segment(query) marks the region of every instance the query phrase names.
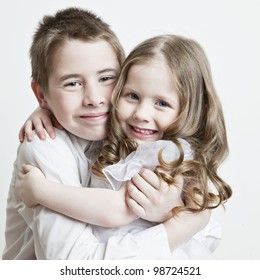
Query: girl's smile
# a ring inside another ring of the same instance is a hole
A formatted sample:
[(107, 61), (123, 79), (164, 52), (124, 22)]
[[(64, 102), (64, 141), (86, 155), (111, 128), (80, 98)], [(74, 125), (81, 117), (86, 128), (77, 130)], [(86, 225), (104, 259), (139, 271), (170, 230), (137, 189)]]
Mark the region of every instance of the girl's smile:
[(140, 128), (136, 126), (128, 125), (129, 129), (129, 134), (132, 134), (132, 138), (134, 137), (142, 139), (146, 139), (151, 137), (155, 137), (153, 136), (158, 132), (157, 130), (142, 128)]
[(117, 117), (121, 127), (126, 135), (128, 137), (133, 139), (139, 144), (145, 141), (156, 141), (162, 139), (164, 132), (177, 118), (179, 114), (179, 99), (174, 82), (172, 78), (172, 74), (169, 69), (165, 67), (165, 62), (163, 58), (159, 57), (145, 64), (139, 64), (131, 66), (128, 73), (126, 82), (121, 92), (118, 104)]

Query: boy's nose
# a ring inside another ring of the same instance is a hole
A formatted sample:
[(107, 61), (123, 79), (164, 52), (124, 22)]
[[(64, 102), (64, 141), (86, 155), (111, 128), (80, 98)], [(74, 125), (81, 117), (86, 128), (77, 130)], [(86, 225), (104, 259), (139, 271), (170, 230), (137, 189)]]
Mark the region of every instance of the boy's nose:
[(89, 106), (98, 107), (104, 104), (104, 99), (102, 93), (97, 89), (93, 86), (88, 86), (88, 88), (86, 88), (84, 92), (83, 103), (84, 106)]

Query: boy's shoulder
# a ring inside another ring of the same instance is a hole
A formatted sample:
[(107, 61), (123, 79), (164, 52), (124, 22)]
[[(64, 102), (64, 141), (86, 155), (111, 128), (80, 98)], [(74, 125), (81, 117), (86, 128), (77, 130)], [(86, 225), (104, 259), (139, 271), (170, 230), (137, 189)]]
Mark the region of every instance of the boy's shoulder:
[(77, 186), (85, 185), (87, 181), (88, 162), (81, 145), (77, 141), (77, 136), (70, 137), (72, 136), (64, 130), (61, 131), (55, 130), (56, 135), (55, 139), (51, 139), (48, 135), (44, 141), (40, 140), (34, 133), (34, 140), (31, 142), (25, 141), (20, 145), (15, 163), (16, 170), (19, 170), (22, 164), (30, 164), (34, 166), (39, 167), (48, 179), (66, 184)]
[(64, 130), (55, 129), (56, 137), (52, 140), (45, 130), (46, 135), (46, 139), (42, 140), (37, 136), (36, 132), (33, 132), (34, 140), (30, 142), (26, 140), (19, 146), (18, 150), (17, 157), (28, 158), (35, 158), (44, 156), (45, 157), (50, 157), (54, 158), (56, 156), (61, 156), (61, 155), (69, 157), (70, 154), (74, 154), (81, 151), (81, 147), (78, 142), (78, 137), (75, 136)]
[(33, 141), (29, 142), (25, 139), (25, 140), (21, 145), (21, 146), (40, 147), (46, 147), (46, 149), (49, 145), (53, 146), (57, 146), (57, 149), (60, 145), (62, 146), (67, 143), (70, 142), (71, 142), (69, 133), (65, 130), (62, 130), (54, 128), (55, 134), (56, 135), (54, 139), (50, 138), (50, 137), (45, 129), (45, 133), (46, 137), (45, 140), (41, 140), (38, 136), (34, 130), (33, 133)]

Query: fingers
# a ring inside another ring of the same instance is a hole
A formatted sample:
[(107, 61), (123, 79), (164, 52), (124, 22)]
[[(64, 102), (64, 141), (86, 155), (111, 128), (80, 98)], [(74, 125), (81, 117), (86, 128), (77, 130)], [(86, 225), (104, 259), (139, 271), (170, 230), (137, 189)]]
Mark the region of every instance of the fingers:
[(147, 196), (134, 185), (130, 181), (127, 185), (127, 190), (129, 195), (138, 205), (142, 205), (142, 206), (148, 203), (148, 199)]
[(24, 134), (26, 138), (28, 142), (29, 142), (33, 141), (34, 137), (33, 136), (33, 131), (35, 128), (36, 133), (41, 140), (45, 140), (46, 139), (46, 135), (43, 127), (41, 119), (32, 120), (28, 119), (24, 124), (20, 131), (19, 135), (20, 143), (22, 139), (23, 141), (24, 139)]
[(33, 166), (28, 164), (23, 164), (21, 168), (21, 171), (25, 174), (29, 172), (36, 167)]
[(46, 134), (44, 128), (43, 120), (41, 119), (37, 119), (33, 121), (33, 125), (36, 133), (38, 137), (42, 140), (45, 140), (46, 138)]
[(182, 175), (177, 175), (174, 177), (174, 181), (173, 184), (181, 191), (183, 187), (184, 183), (184, 179)]
[(151, 186), (154, 187), (156, 189), (160, 189), (161, 183), (161, 182), (157, 175), (151, 170), (144, 168), (139, 172), (139, 175), (142, 179), (148, 183), (151, 188)]
[[(133, 213), (139, 217), (141, 217), (145, 216), (145, 212), (144, 208), (137, 203), (130, 195), (128, 192), (128, 195), (126, 197), (126, 202), (128, 206)], [(134, 190), (130, 191), (133, 192), (133, 191)]]
[(26, 137), (26, 138), (29, 142), (33, 141), (33, 131), (34, 129), (36, 133), (39, 138), (39, 139), (44, 140), (46, 139), (46, 134), (44, 129), (46, 129), (47, 132), (50, 137), (50, 138), (54, 139), (55, 137), (55, 132), (53, 126), (49, 117), (47, 116), (45, 117), (44, 115), (44, 117), (31, 120), (28, 119), (25, 123), (23, 127), (21, 129), (19, 135), (19, 139), (21, 143), (24, 139), (24, 134)]
[(25, 126), (25, 134), (27, 141), (31, 142), (31, 140), (32, 142), (34, 138), (33, 133), (34, 128), (35, 130), (35, 125), (31, 120), (27, 120), (24, 126)]
[(34, 168), (33, 166), (27, 164), (23, 164), (21, 167), (21, 168), (17, 174), (17, 176), (20, 180), (24, 178), (24, 176)]
[(52, 122), (53, 122), (56, 128), (62, 129), (62, 127), (58, 122), (56, 119), (54, 119), (50, 111), (46, 109), (37, 108), (26, 121), (22, 127), (19, 132), (19, 142), (23, 142), (25, 138), (25, 136), (28, 141), (29, 142), (33, 141), (34, 137), (33, 135), (33, 131), (34, 129), (36, 133), (39, 138), (39, 139), (44, 140), (46, 139), (46, 131), (52, 140), (56, 137), (54, 129)]
[(26, 136), (27, 141), (29, 142), (33, 141), (33, 132), (32, 134), (33, 129), (33, 125), (32, 121), (28, 119), (23, 125), (19, 132), (19, 141), (22, 143), (24, 140)]
[[(151, 170), (144, 168), (138, 174), (151, 186), (158, 190), (161, 188), (161, 181), (157, 175)], [(174, 178), (173, 184), (177, 187), (181, 189), (182, 189), (184, 183), (184, 179), (182, 175), (176, 175)], [(139, 178), (134, 176), (133, 179), (135, 180), (139, 180), (137, 179)]]
[(19, 132), (19, 135), (18, 135), (20, 143), (22, 143), (24, 140), (25, 130), (24, 129), (24, 125), (23, 125)]
[[(152, 201), (157, 204), (158, 196), (158, 190), (160, 190), (161, 184), (162, 183), (158, 177), (153, 171), (146, 169), (142, 169), (139, 174), (136, 174), (131, 180), (132, 183), (135, 187), (135, 191), (131, 194), (132, 198), (138, 202), (140, 204), (145, 207)], [(133, 190), (133, 185), (132, 188)]]
[(17, 173), (17, 176), (20, 180), (24, 178), (24, 176), (34, 168), (34, 166), (26, 164), (23, 164), (21, 167), (20, 171)]

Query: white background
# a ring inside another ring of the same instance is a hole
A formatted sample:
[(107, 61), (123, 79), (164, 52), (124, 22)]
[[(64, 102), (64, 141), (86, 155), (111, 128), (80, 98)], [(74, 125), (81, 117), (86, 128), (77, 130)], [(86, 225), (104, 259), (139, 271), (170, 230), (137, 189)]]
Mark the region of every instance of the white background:
[(234, 195), (226, 205), (226, 212), (220, 209), (214, 214), (223, 227), (223, 239), (215, 255), (220, 259), (248, 260), (255, 259), (260, 259), (259, 223), (260, 203), (260, 181), (259, 177), (260, 169), (260, 147), (259, 143), (260, 133), (259, 125), (260, 117), (259, 79), (260, 55), (260, 16), (260, 3), (256, 0), (220, 0), (216, 1), (202, 0), (134, 0), (128, 1), (108, 0), (56, 1), (46, 0), (42, 1), (28, 0), (19, 1), (9, 0), (3, 0), (1, 4), (0, 27), (0, 40), (1, 44), (0, 59), (0, 84), (1, 108), (0, 112), (1, 130), (0, 185), (1, 189), (0, 200), (0, 253), (4, 246), (5, 213), (7, 194), (12, 171), (12, 164), (16, 157), (16, 150), (19, 143), (18, 138), (19, 129), (29, 114), (33, 111), (37, 104), (30, 88), (30, 63), (28, 53), (32, 37), (38, 22), (44, 14), (52, 14), (59, 9), (75, 6), (89, 9), (96, 13), (109, 23), (120, 39), (127, 53), (140, 41), (154, 35), (165, 33), (174, 33), (190, 37), (197, 40), (203, 47), (209, 58), (216, 87), (223, 105), (226, 120), (230, 150), (230, 156), (223, 165), (220, 172), (224, 179), (232, 186)]

